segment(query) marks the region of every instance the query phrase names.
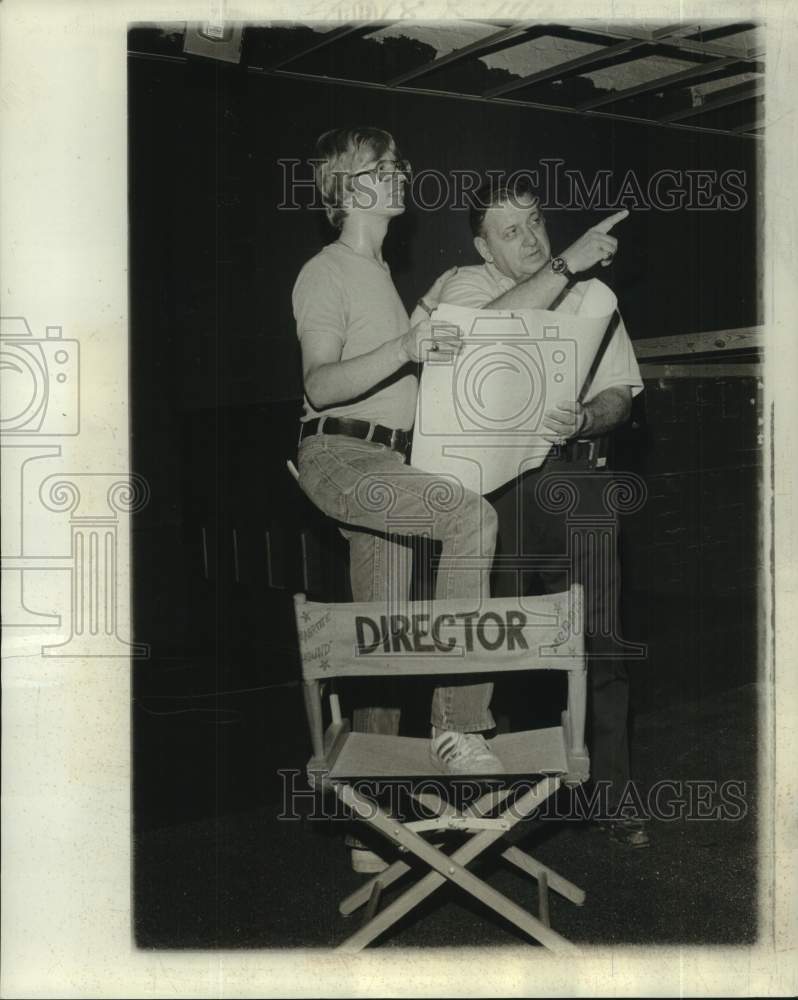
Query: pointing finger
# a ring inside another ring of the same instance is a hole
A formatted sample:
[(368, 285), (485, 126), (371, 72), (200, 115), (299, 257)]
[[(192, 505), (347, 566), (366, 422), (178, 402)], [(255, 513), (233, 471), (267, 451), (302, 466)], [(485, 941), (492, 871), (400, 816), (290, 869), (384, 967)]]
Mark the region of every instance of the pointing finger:
[(606, 234), (616, 224), (628, 217), (629, 213), (627, 209), (621, 211), (610, 216), (603, 220), (593, 227), (593, 230)]

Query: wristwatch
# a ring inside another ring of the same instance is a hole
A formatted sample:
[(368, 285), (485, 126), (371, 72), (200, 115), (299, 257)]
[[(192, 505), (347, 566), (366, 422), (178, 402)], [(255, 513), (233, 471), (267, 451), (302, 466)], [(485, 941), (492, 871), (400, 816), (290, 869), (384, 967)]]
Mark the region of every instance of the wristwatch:
[(550, 263), (551, 270), (556, 274), (565, 276), (570, 281), (575, 280), (575, 275), (569, 270), (565, 258), (561, 256), (557, 256), (552, 259)]
[(418, 300), (417, 305), (421, 307), (430, 317), (433, 311), (434, 312), (436, 307), (432, 306), (432, 307), (426, 302), (423, 296)]

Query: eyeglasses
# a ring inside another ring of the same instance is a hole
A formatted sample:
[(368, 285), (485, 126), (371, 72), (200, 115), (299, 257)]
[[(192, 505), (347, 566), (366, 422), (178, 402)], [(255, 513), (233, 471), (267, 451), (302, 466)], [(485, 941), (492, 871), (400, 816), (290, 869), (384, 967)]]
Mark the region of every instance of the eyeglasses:
[(409, 179), (412, 172), (412, 168), (409, 161), (402, 159), (381, 159), (374, 167), (349, 174), (348, 177), (356, 177), (366, 175), (374, 177), (377, 181), (381, 181), (394, 174), (400, 173)]

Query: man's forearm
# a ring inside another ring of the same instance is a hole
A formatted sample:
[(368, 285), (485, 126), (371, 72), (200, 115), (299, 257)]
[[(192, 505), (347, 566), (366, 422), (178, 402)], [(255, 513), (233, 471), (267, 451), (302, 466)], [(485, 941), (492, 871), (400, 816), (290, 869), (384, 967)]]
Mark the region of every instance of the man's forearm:
[(586, 423), (579, 433), (579, 437), (595, 437), (610, 432), (628, 420), (631, 410), (632, 393), (630, 387), (611, 387), (604, 390), (584, 406), (587, 416)]
[(546, 309), (558, 298), (565, 288), (569, 279), (561, 274), (556, 274), (547, 266), (535, 274), (519, 283), (483, 307), (493, 309)]
[(337, 404), (345, 403), (364, 395), (393, 374), (410, 360), (402, 345), (403, 337), (398, 337), (367, 353), (347, 360), (321, 364), (305, 374), (305, 392), (310, 403), (317, 410)]

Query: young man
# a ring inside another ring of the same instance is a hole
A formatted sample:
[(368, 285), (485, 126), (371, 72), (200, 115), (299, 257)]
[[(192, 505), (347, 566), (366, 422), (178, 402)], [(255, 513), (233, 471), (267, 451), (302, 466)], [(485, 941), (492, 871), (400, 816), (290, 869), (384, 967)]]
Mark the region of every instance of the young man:
[[(449, 479), (409, 468), (406, 461), (417, 396), (416, 366), (429, 350), (459, 351), (461, 344), (451, 332), (433, 341), (431, 323), (425, 318), (412, 328), (381, 253), (390, 220), (404, 212), (404, 189), (410, 166), (400, 159), (392, 136), (374, 127), (327, 131), (317, 142), (316, 179), (330, 223), (339, 231), (338, 238), (304, 265), (293, 290), (293, 305), (302, 352), (305, 394), (298, 458), (300, 485), (317, 507), (338, 522), (349, 543), (352, 594), (355, 602), (392, 602), (391, 610), (410, 595), (411, 553), (405, 535), (427, 534), (443, 543), (434, 599), (472, 598), (476, 608), (489, 593), (489, 576), (496, 535), (496, 514), (488, 502)], [(436, 689), (433, 698), (431, 756), (448, 773), (493, 773), (502, 769), (480, 733), (494, 726), (484, 684)], [(361, 731), (396, 732), (398, 710), (371, 709), (354, 716), (354, 727)]]
[[(605, 349), (583, 402), (574, 399), (547, 412), (543, 417), (544, 436), (556, 445), (541, 468), (526, 473), (489, 497), (499, 516), (499, 554), (508, 558), (571, 553), (571, 577), (585, 585), (587, 646), (589, 657), (590, 710), (588, 722), (592, 778), (606, 793), (605, 807), (612, 816), (630, 782), (628, 735), (629, 683), (626, 661), (618, 657), (617, 634), (620, 569), (616, 550), (609, 553), (600, 580), (596, 574), (595, 551), (588, 536), (591, 516), (606, 526), (609, 511), (605, 503), (608, 475), (597, 470), (606, 464), (603, 437), (628, 419), (632, 397), (643, 389), (642, 378), (621, 316)], [(609, 229), (629, 214), (620, 211), (589, 230), (555, 258), (538, 199), (529, 189), (484, 185), (475, 193), (470, 219), (474, 245), (484, 264), (461, 268), (445, 281), (438, 298), (441, 302), (474, 308), (507, 309), (540, 308), (575, 313), (586, 288), (579, 277), (597, 264), (608, 265), (619, 246)], [(546, 593), (566, 589), (568, 575), (550, 570), (534, 573), (507, 567), (506, 559), (494, 577), (494, 597), (537, 592), (540, 580)], [(536, 488), (544, 476), (553, 473), (573, 484), (584, 529), (583, 539), (574, 539), (574, 524), (567, 525), (568, 511), (547, 504)], [(613, 837), (631, 846), (647, 846), (648, 836), (641, 822), (634, 819), (612, 823)]]

